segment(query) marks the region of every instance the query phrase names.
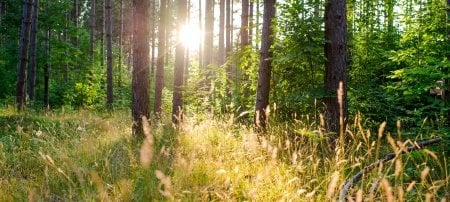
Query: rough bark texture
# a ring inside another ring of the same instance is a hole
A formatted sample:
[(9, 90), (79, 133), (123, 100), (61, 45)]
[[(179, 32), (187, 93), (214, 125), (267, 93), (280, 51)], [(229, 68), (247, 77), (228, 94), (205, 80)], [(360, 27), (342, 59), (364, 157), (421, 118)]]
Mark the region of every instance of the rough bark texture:
[(263, 23), (261, 43), (260, 61), (258, 75), (258, 84), (257, 89), (256, 104), (255, 125), (257, 130), (264, 130), (266, 127), (266, 122), (267, 118), (266, 114), (266, 110), (269, 105), (270, 82), (271, 74), (271, 61), (272, 53), (270, 50), (270, 48), (273, 43), (273, 31), (271, 23), (275, 15), (275, 4), (276, 0), (265, 0), (264, 3), (264, 8)]
[(46, 30), (45, 43), (45, 47), (46, 63), (44, 67), (44, 105), (48, 111), (49, 107), (50, 109), (49, 98), (49, 89), (50, 73), (51, 67), (50, 48), (50, 44), (51, 30), (49, 29)]
[(112, 43), (112, 7), (111, 0), (105, 0), (106, 22), (105, 26), (106, 24), (105, 31), (106, 29), (107, 50), (107, 102), (107, 106), (111, 111), (113, 103), (114, 99), (113, 90), (113, 64)]
[(218, 63), (219, 65), (223, 65), (225, 61), (225, 43), (224, 45), (225, 37), (225, 0), (220, 0), (219, 6), (220, 10), (219, 25), (219, 34), (218, 59)]
[[(226, 56), (227, 60), (229, 58), (232, 51), (232, 24), (231, 26), (232, 18), (232, 11), (231, 7), (232, 3), (232, 0), (226, 0), (226, 34), (225, 38), (226, 52)], [(231, 98), (231, 87), (232, 83), (231, 82), (233, 78), (232, 77), (233, 74), (232, 69), (232, 65), (227, 65), (227, 71), (226, 69), (227, 75), (227, 88), (226, 92), (228, 97)]]
[[(325, 92), (326, 94), (324, 99), (325, 109), (325, 121), (327, 131), (336, 133), (337, 134), (341, 134), (345, 131), (345, 127), (347, 119), (347, 110), (346, 87), (347, 73), (346, 64), (347, 66), (346, 58), (347, 54), (346, 39), (347, 28), (346, 23), (346, 0), (328, 0), (325, 6), (325, 47), (324, 45), (326, 59), (325, 66)], [(343, 85), (342, 91), (342, 98), (341, 109), (338, 100), (338, 90), (340, 81)]]
[[(198, 54), (199, 66), (201, 68), (203, 68), (203, 43), (201, 42), (199, 44), (199, 56)], [(198, 24), (199, 26), (199, 30), (203, 30), (202, 27), (202, 0), (200, 0), (198, 1), (199, 13), (199, 20)], [(202, 41), (203, 40), (203, 36), (202, 35), (200, 40)]]
[(241, 28), (240, 32), (241, 38), (241, 46), (242, 48), (248, 45), (249, 44), (248, 35), (248, 18), (249, 4), (249, 0), (242, 0), (241, 21)]
[(143, 134), (142, 121), (142, 116), (149, 117), (149, 82), (148, 78), (149, 74), (149, 28), (149, 0), (133, 0), (133, 28), (134, 32), (133, 45), (133, 55), (134, 53), (133, 61), (132, 84), (132, 104), (133, 126), (133, 134), (138, 137), (142, 138)]
[(35, 0), (33, 7), (32, 22), (31, 26), (30, 47), (30, 58), (28, 72), (28, 92), (29, 98), (30, 100), (34, 100), (35, 94), (36, 76), (37, 64), (37, 42), (38, 22), (39, 0)]
[[(209, 69), (207, 67), (213, 63), (213, 50), (214, 30), (214, 1), (216, 0), (207, 0), (205, 4), (205, 28), (204, 49), (204, 58), (203, 60), (205, 69)], [(207, 80), (206, 84), (209, 85), (209, 78), (207, 78)]]
[[(184, 78), (183, 79), (184, 73), (185, 58), (186, 48), (180, 40), (176, 46), (175, 64), (174, 75), (174, 84), (172, 106), (172, 122), (176, 124), (180, 123), (182, 120), (183, 95), (182, 91)], [(178, 36), (182, 35), (181, 31), (186, 22), (187, 12), (187, 0), (178, 0), (177, 15), (177, 26)], [(176, 39), (178, 40), (181, 38), (179, 37)]]
[[(450, 0), (447, 0), (447, 27), (448, 41), (450, 44)], [(447, 106), (447, 108), (450, 104), (450, 79), (447, 79), (447, 83), (446, 81), (447, 87), (447, 94), (445, 94), (445, 98)], [(447, 121), (449, 128), (450, 126), (450, 110), (448, 110), (447, 113)], [(448, 67), (447, 70), (447, 74), (450, 74), (450, 71)], [(450, 54), (447, 57), (449, 61), (450, 59)]]
[(24, 109), (26, 104), (26, 72), (28, 57), (29, 43), (31, 26), (32, 6), (34, 2), (33, 0), (25, 0), (23, 7), (23, 13), (21, 29), (20, 41), (18, 59), (19, 59), (18, 64), (18, 73), (16, 87), (16, 101), (17, 109), (20, 111)]
[(161, 115), (162, 109), (162, 92), (164, 84), (164, 68), (165, 62), (164, 64), (165, 58), (164, 60), (165, 52), (165, 45), (166, 27), (165, 29), (166, 23), (166, 9), (167, 3), (166, 5), (166, 0), (161, 0), (160, 4), (160, 8), (158, 34), (158, 53), (156, 70), (155, 87), (154, 113), (155, 113), (156, 118), (159, 119)]
[(90, 59), (91, 65), (93, 65), (95, 57), (94, 51), (95, 39), (96, 13), (96, 0), (91, 0), (90, 20), (90, 50), (89, 48)]
[(249, 34), (248, 36), (250, 46), (253, 42), (253, 37), (254, 21), (253, 23), (254, 15), (254, 2), (255, 1), (251, 0), (249, 6), (249, 13), (248, 20), (249, 18), (248, 28), (249, 26), (248, 33)]

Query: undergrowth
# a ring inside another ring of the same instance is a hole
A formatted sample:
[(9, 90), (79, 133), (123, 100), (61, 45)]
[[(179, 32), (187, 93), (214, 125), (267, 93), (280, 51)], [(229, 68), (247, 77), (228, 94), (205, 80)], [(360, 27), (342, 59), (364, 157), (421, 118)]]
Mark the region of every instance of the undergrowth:
[[(438, 131), (427, 130), (428, 134), (403, 135), (409, 131), (401, 129), (401, 123), (395, 128), (386, 128), (384, 123), (377, 132), (366, 129), (362, 120), (355, 119), (349, 126), (344, 144), (334, 149), (329, 145), (328, 136), (314, 120), (305, 119), (282, 123), (271, 122), (267, 134), (258, 135), (248, 126), (238, 123), (233, 116), (218, 119), (189, 116), (179, 128), (175, 128), (166, 121), (151, 124), (151, 133), (154, 139), (152, 164), (142, 167), (139, 156), (140, 145), (135, 143), (131, 134), (129, 112), (120, 111), (110, 114), (79, 111), (46, 113), (30, 112), (19, 114), (12, 108), (2, 108), (0, 112), (0, 201), (91, 201), (95, 200), (110, 201), (153, 201), (170, 200), (197, 201), (318, 201), (337, 200), (341, 189), (346, 180), (365, 167), (390, 152), (398, 152), (416, 140), (427, 139), (437, 136), (449, 136)], [(445, 152), (448, 141), (439, 145), (402, 155), (397, 155), (395, 159), (377, 168), (364, 177), (349, 190), (348, 200), (405, 201), (449, 201), (450, 193), (449, 160)]]

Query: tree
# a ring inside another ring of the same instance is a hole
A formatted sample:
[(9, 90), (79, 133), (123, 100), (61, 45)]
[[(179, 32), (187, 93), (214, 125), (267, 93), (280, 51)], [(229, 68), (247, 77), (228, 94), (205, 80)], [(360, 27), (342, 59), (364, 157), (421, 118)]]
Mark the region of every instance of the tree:
[(28, 58), (28, 54), (30, 37), (31, 21), (32, 11), (34, 0), (24, 0), (22, 22), (20, 39), (19, 52), (18, 70), (16, 88), (16, 101), (17, 109), (20, 111), (24, 109), (26, 104), (26, 71)]
[(154, 113), (157, 119), (159, 119), (161, 115), (162, 111), (162, 92), (164, 84), (164, 77), (165, 45), (166, 27), (165, 29), (166, 23), (166, 13), (167, 7), (166, 0), (161, 0), (160, 5), (159, 21), (158, 32), (158, 53), (156, 70), (155, 87)]
[[(326, 42), (324, 47), (326, 60), (325, 65), (325, 95), (324, 99), (325, 109), (325, 123), (327, 131), (336, 133), (337, 134), (341, 134), (345, 133), (347, 117), (347, 100), (346, 96), (347, 74), (347, 63), (346, 59), (347, 53), (346, 35), (347, 31), (346, 14), (346, 4), (345, 0), (328, 0), (325, 6), (325, 40)], [(341, 99), (338, 95), (338, 88), (340, 92)], [(339, 89), (341, 84), (343, 88)]]
[(45, 47), (46, 63), (44, 67), (44, 105), (47, 110), (50, 108), (49, 99), (50, 95), (49, 91), (50, 71), (51, 66), (50, 49), (50, 42), (51, 32), (50, 28), (47, 28), (45, 38)]
[(133, 53), (134, 55), (133, 60), (132, 83), (132, 104), (133, 126), (133, 133), (135, 136), (142, 137), (143, 133), (142, 116), (149, 117), (149, 76), (149, 33), (149, 10), (150, 6), (148, 0), (133, 0), (133, 36), (134, 34), (133, 43)]
[(90, 47), (89, 51), (91, 64), (93, 65), (95, 57), (94, 51), (95, 39), (96, 13), (96, 0), (91, 0), (90, 19)]
[(219, 6), (220, 10), (219, 25), (219, 44), (218, 57), (218, 61), (219, 65), (222, 65), (225, 61), (225, 40), (224, 42), (225, 34), (225, 14), (226, 16), (225, 9), (225, 1), (227, 0), (220, 0)]
[[(450, 42), (450, 0), (447, 0), (447, 13), (446, 11), (447, 17), (447, 38), (449, 44)], [(446, 104), (448, 108), (450, 104), (450, 78), (448, 78), (446, 79), (447, 89), (447, 93), (445, 96)], [(448, 127), (450, 127), (450, 109), (447, 109), (447, 119)], [(447, 69), (447, 75), (450, 75), (450, 69), (448, 66)], [(450, 52), (447, 56), (447, 59), (450, 60)]]
[[(180, 123), (182, 120), (183, 95), (182, 91), (184, 80), (184, 72), (185, 58), (186, 48), (182, 42), (178, 42), (176, 46), (175, 66), (174, 73), (174, 84), (172, 106), (172, 122), (176, 124)], [(186, 22), (187, 12), (187, 0), (178, 0), (177, 11), (177, 28), (178, 36), (177, 40), (180, 40), (182, 34), (181, 32)]]
[(241, 28), (240, 32), (241, 38), (241, 49), (249, 44), (249, 33), (248, 29), (249, 23), (248, 19), (249, 5), (249, 0), (242, 0), (241, 20)]
[(30, 49), (30, 55), (28, 73), (29, 71), (28, 78), (28, 84), (27, 82), (28, 89), (28, 93), (30, 100), (34, 100), (35, 94), (36, 77), (37, 61), (37, 43), (38, 23), (39, 1), (40, 0), (35, 0), (33, 7), (32, 21), (31, 28)]
[(266, 127), (267, 114), (267, 110), (266, 110), (269, 106), (269, 98), (270, 88), (271, 70), (272, 52), (270, 48), (273, 43), (273, 30), (272, 21), (275, 16), (276, 9), (275, 8), (275, 4), (276, 0), (265, 0), (264, 3), (263, 26), (262, 30), (261, 45), (260, 61), (258, 75), (258, 80), (256, 100), (256, 106), (255, 104), (256, 111), (255, 118), (254, 122), (257, 130), (264, 130)]
[(110, 110), (112, 109), (113, 99), (114, 101), (113, 88), (113, 64), (112, 43), (112, 9), (111, 0), (105, 0), (106, 21), (105, 26), (106, 33), (107, 49), (107, 105)]
[[(207, 0), (205, 4), (205, 32), (203, 56), (204, 56), (203, 63), (205, 70), (207, 70), (209, 65), (213, 64), (213, 50), (214, 30), (214, 6), (215, 0)], [(206, 82), (208, 86), (209, 84), (209, 78), (206, 78), (207, 82)], [(206, 77), (209, 77), (208, 73)]]
[[(231, 54), (232, 50), (232, 35), (233, 31), (232, 28), (232, 0), (226, 0), (226, 30), (225, 41), (226, 51), (225, 49), (226, 55), (226, 59), (228, 59)], [(232, 71), (232, 65), (227, 65), (227, 71), (226, 69), (227, 77), (227, 88), (226, 92), (228, 97), (231, 97), (231, 91)]]

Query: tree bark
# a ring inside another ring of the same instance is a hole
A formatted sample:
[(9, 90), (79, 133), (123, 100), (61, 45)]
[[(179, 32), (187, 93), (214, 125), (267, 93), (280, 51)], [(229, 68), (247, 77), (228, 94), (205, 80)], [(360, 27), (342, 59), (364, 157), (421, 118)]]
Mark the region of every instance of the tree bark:
[(33, 7), (32, 22), (31, 27), (30, 48), (30, 57), (28, 73), (29, 73), (28, 78), (28, 92), (29, 98), (30, 100), (34, 100), (35, 96), (36, 74), (37, 66), (37, 52), (36, 54), (37, 46), (37, 41), (38, 23), (39, 1), (40, 0), (35, 0)]
[[(447, 0), (447, 29), (448, 39), (448, 43), (450, 43), (450, 0)], [(446, 79), (447, 89), (447, 94), (444, 93), (445, 97), (445, 99), (447, 107), (449, 107), (450, 103), (450, 79)], [(450, 110), (448, 110), (447, 113), (447, 119), (448, 127), (450, 127)], [(450, 75), (450, 68), (447, 68), (447, 74)], [(447, 57), (449, 61), (450, 59), (450, 54)]]
[(241, 21), (241, 28), (240, 32), (241, 36), (241, 47), (242, 49), (249, 44), (248, 37), (248, 18), (249, 4), (249, 0), (242, 0)]
[(112, 43), (112, 7), (111, 0), (105, 0), (106, 21), (105, 25), (107, 45), (107, 98), (107, 106), (109, 110), (112, 110), (113, 100), (114, 102), (113, 85), (113, 64)]
[(16, 87), (16, 105), (18, 110), (20, 111), (24, 110), (26, 103), (26, 76), (27, 78), (26, 72), (28, 57), (29, 45), (30, 37), (31, 21), (33, 0), (24, 0), (22, 22), (20, 40), (18, 59), (18, 73)]
[(133, 134), (137, 137), (142, 138), (143, 133), (142, 116), (149, 117), (149, 82), (148, 78), (149, 74), (149, 28), (149, 0), (133, 0), (133, 28), (134, 32), (133, 45), (133, 50), (134, 56), (133, 61), (132, 84), (132, 103), (133, 127)]
[[(325, 121), (327, 131), (342, 135), (344, 134), (347, 120), (347, 101), (346, 96), (347, 66), (346, 58), (347, 54), (346, 33), (347, 35), (346, 14), (346, 4), (345, 0), (328, 0), (325, 7), (325, 47), (324, 45), (326, 59), (325, 66), (325, 96), (324, 100), (325, 108)], [(341, 82), (342, 86), (341, 98), (338, 97), (338, 89)]]
[(264, 3), (264, 8), (263, 23), (261, 43), (260, 64), (259, 63), (258, 82), (256, 100), (255, 128), (259, 131), (265, 130), (267, 123), (266, 109), (269, 107), (269, 100), (270, 86), (272, 54), (270, 48), (273, 43), (273, 32), (272, 21), (275, 16), (275, 4), (276, 0), (265, 0)]
[[(205, 28), (204, 49), (204, 60), (203, 58), (204, 66), (204, 67), (207, 72), (209, 68), (207, 67), (213, 63), (213, 50), (214, 30), (214, 1), (216, 0), (207, 0), (205, 4)], [(207, 73), (206, 84), (209, 85), (209, 73)]]
[[(230, 56), (232, 52), (232, 36), (233, 32), (232, 27), (231, 21), (232, 23), (232, 11), (231, 7), (232, 3), (232, 0), (226, 0), (226, 34), (225, 38), (226, 50), (226, 58), (227, 60)], [(228, 64), (227, 67), (226, 74), (227, 72), (227, 77), (226, 92), (228, 97), (231, 98), (231, 94), (232, 76), (232, 65)]]
[(123, 0), (120, 0), (120, 25), (119, 44), (119, 55), (117, 67), (118, 87), (120, 88), (122, 85), (122, 73), (123, 50), (123, 45), (124, 27), (124, 21), (123, 8), (124, 8), (123, 4)]
[(151, 87), (155, 73), (156, 53), (156, 36), (157, 22), (156, 0), (154, 3), (152, 0), (151, 5), (151, 17), (152, 15), (151, 24), (151, 57), (150, 76), (149, 87), (150, 89), (153, 87)]
[(79, 43), (78, 35), (79, 21), (79, 0), (73, 0), (72, 15), (72, 19), (74, 24), (75, 30), (75, 35), (73, 37), (72, 42), (75, 47), (78, 47)]
[(155, 85), (155, 95), (154, 108), (154, 112), (156, 119), (160, 119), (162, 111), (162, 92), (164, 85), (164, 77), (165, 55), (165, 51), (166, 21), (166, 17), (167, 4), (166, 0), (161, 0), (160, 5), (159, 21), (158, 32), (158, 53), (156, 70)]
[[(199, 68), (202, 69), (203, 69), (203, 37), (205, 36), (201, 36), (199, 46), (199, 53), (198, 57), (199, 63)], [(202, 27), (202, 17), (203, 19), (202, 12), (202, 0), (200, 0), (198, 1), (199, 11), (199, 23), (198, 21), (199, 30), (203, 30)]]
[(249, 43), (251, 46), (253, 42), (253, 38), (254, 20), (254, 1), (252, 0), (250, 0), (249, 9), (249, 13), (248, 20), (249, 18), (248, 28), (248, 37)]
[(44, 105), (47, 111), (48, 110), (50, 109), (49, 98), (49, 88), (50, 74), (51, 66), (50, 47), (50, 43), (51, 31), (49, 28), (46, 30), (45, 43), (45, 47), (46, 63), (44, 67)]
[(219, 6), (220, 10), (219, 25), (219, 37), (218, 56), (218, 65), (223, 65), (225, 61), (225, 43), (224, 45), (225, 39), (225, 0), (220, 0)]
[[(105, 26), (105, 16), (106, 10), (105, 12), (104, 5), (102, 11), (101, 16), (102, 16), (100, 20), (101, 24), (100, 29), (100, 66), (103, 67), (104, 67), (104, 46)], [(103, 3), (105, 3), (104, 1)]]
[[(183, 117), (182, 113), (183, 101), (183, 95), (182, 91), (184, 78), (184, 72), (185, 58), (186, 48), (183, 43), (179, 41), (176, 46), (175, 66), (174, 73), (174, 84), (172, 106), (172, 123), (178, 124), (182, 121)], [(177, 10), (177, 27), (178, 35), (180, 37), (182, 29), (186, 22), (187, 12), (187, 0), (179, 0)], [(180, 40), (178, 36), (178, 40)]]
[(96, 0), (91, 0), (90, 21), (90, 47), (89, 51), (90, 57), (90, 61), (92, 66), (94, 65), (95, 53), (94, 54), (95, 39), (96, 13)]

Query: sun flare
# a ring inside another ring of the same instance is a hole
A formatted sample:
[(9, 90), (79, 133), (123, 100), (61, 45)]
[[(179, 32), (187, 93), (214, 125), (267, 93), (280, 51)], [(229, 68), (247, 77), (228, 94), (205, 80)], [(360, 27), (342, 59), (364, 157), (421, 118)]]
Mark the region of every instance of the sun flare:
[(199, 45), (201, 41), (202, 35), (203, 34), (201, 30), (198, 29), (198, 27), (190, 24), (188, 24), (182, 27), (180, 34), (179, 32), (179, 39), (180, 39), (182, 44), (192, 50), (198, 50)]

